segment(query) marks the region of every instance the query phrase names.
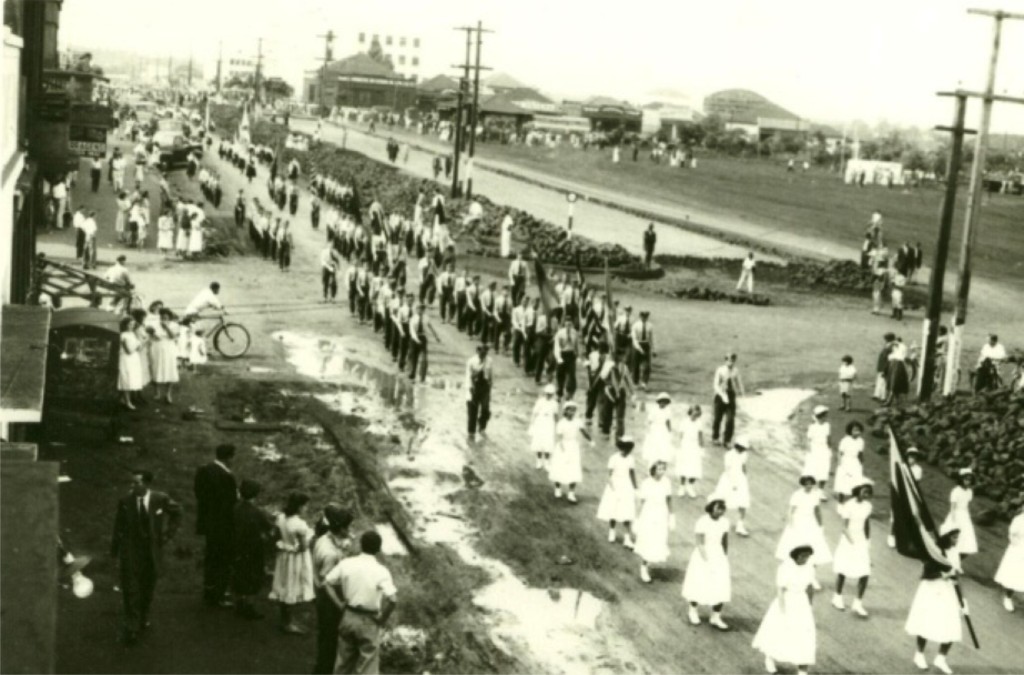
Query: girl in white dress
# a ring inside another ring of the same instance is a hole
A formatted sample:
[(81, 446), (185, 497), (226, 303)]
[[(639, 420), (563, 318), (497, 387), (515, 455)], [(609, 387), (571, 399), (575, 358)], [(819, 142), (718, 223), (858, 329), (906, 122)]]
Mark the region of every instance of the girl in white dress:
[(832, 453), (829, 443), (830, 442), (831, 426), (827, 419), (828, 413), (828, 406), (820, 405), (813, 408), (814, 420), (808, 429), (808, 450), (802, 470), (802, 475), (810, 475), (814, 477), (822, 493), (823, 499), (828, 499), (825, 495), (825, 490), (831, 467)]
[(634, 460), (631, 453), (634, 447), (634, 440), (628, 436), (622, 436), (616, 442), (618, 451), (608, 459), (608, 481), (598, 506), (597, 518), (609, 524), (608, 542), (613, 544), (617, 539), (616, 525), (621, 523), (624, 530), (624, 546), (630, 549), (634, 548), (632, 522), (636, 520), (637, 485)]
[(187, 364), (190, 354), (191, 343), (192, 323), (191, 319), (185, 317), (179, 324), (179, 331), (177, 343), (177, 355), (179, 362), (179, 368)]
[(680, 440), (677, 450), (674, 465), (676, 474), (680, 481), (678, 492), (679, 496), (697, 497), (696, 482), (702, 478), (703, 448), (703, 432), (701, 422), (702, 411), (699, 405), (691, 405), (687, 411), (687, 417), (683, 420), (680, 430)]
[(956, 478), (958, 485), (953, 488), (950, 495), (950, 510), (943, 524), (943, 528), (960, 530), (957, 551), (961, 558), (977, 553), (978, 549), (973, 523), (971, 519), (969, 507), (973, 497), (973, 473), (971, 469), (965, 468), (959, 471)]
[(851, 495), (854, 488), (863, 482), (863, 469), (861, 458), (864, 449), (863, 426), (860, 422), (852, 421), (846, 426), (846, 434), (839, 444), (838, 449), (839, 458), (835, 477), (834, 488), (838, 501), (842, 503)]
[[(923, 475), (923, 469), (919, 462), (920, 452), (917, 448), (911, 447), (906, 450), (905, 455), (906, 462), (915, 481), (920, 485)], [(893, 532), (894, 521), (892, 513), (890, 513), (890, 531), (887, 537), (887, 546), (890, 548), (895, 548), (896, 542)]]
[(124, 406), (130, 410), (135, 410), (132, 400), (132, 394), (142, 390), (142, 364), (139, 351), (141, 347), (135, 332), (135, 321), (129, 317), (124, 317), (120, 323), (120, 339), (118, 385), (118, 390), (122, 393)]
[(952, 567), (944, 567), (930, 560), (924, 563), (921, 580), (912, 602), (905, 626), (906, 632), (916, 638), (916, 650), (913, 663), (921, 670), (927, 670), (928, 666), (924, 653), (928, 641), (939, 643), (939, 651), (932, 665), (948, 675), (952, 672), (945, 660), (953, 643), (962, 641), (961, 609), (955, 586), (956, 578), (961, 572), (959, 555), (957, 551), (959, 531), (955, 529), (947, 529), (945, 525), (937, 543)]
[(537, 399), (532, 412), (529, 430), (531, 451), (536, 454), (536, 468), (541, 469), (548, 465), (555, 441), (555, 429), (558, 417), (559, 404), (555, 397), (556, 389), (553, 384), (547, 384), (544, 389), (543, 396)]
[(695, 526), (696, 547), (691, 555), (682, 586), (682, 595), (689, 603), (688, 619), (692, 625), (699, 625), (701, 621), (698, 611), (698, 605), (709, 605), (712, 610), (710, 624), (723, 631), (729, 628), (721, 618), (723, 605), (731, 600), (731, 573), (728, 555), (728, 542), (729, 522), (725, 517), (726, 507), (724, 500), (713, 496), (705, 507), (705, 514), (698, 519)]
[(160, 322), (154, 332), (151, 349), (153, 364), (153, 378), (156, 385), (156, 396), (159, 401), (161, 397), (161, 389), (163, 389), (163, 399), (168, 403), (173, 403), (172, 396), (172, 388), (179, 380), (177, 353), (178, 328), (173, 311), (162, 307), (159, 311)]
[(670, 480), (665, 476), (667, 467), (666, 462), (658, 461), (650, 469), (650, 477), (645, 480), (639, 489), (640, 508), (636, 523), (636, 538), (635, 551), (641, 560), (640, 577), (644, 583), (651, 583), (649, 565), (663, 563), (669, 558), (669, 532), (675, 529), (675, 517), (671, 510), (671, 500), (672, 488)]
[[(799, 480), (800, 488), (793, 493), (789, 501), (789, 507), (786, 524), (776, 550), (776, 558), (782, 562), (789, 556), (789, 552), (798, 546), (806, 545), (812, 548), (813, 552), (809, 566), (813, 570), (815, 566), (829, 564), (832, 560), (821, 524), (820, 505), (822, 498), (821, 491), (816, 487), (814, 476), (804, 475)], [(815, 590), (820, 590), (820, 585), (815, 577), (813, 581)]]
[(314, 532), (301, 516), (310, 498), (303, 494), (292, 493), (289, 497), (283, 512), (278, 514), (275, 523), (279, 535), (272, 587), (269, 598), (278, 602), (280, 610), (280, 628), (283, 632), (295, 634), (306, 633), (296, 622), (291, 611), (295, 605), (314, 600), (313, 571), (311, 549)]
[(163, 212), (158, 219), (158, 237), (157, 246), (160, 252), (166, 257), (174, 248), (174, 223), (169, 209), (165, 208)]
[(752, 643), (753, 647), (765, 654), (765, 669), (770, 673), (777, 673), (776, 661), (797, 665), (799, 675), (806, 675), (808, 666), (814, 665), (816, 652), (816, 628), (812, 607), (814, 570), (809, 561), (814, 551), (810, 546), (799, 546), (790, 551), (789, 555), (779, 566), (776, 578), (777, 593), (761, 623)]
[(1015, 608), (1013, 598), (1015, 592), (1024, 592), (1024, 507), (1018, 507), (1018, 513), (1011, 522), (1008, 532), (1009, 544), (994, 577), (995, 582), (1004, 589), (1003, 605), (1007, 612), (1013, 612)]
[(189, 340), (189, 359), (190, 371), (195, 372), (198, 366), (206, 364), (208, 360), (206, 342), (204, 332), (202, 328), (192, 327), (191, 334)]
[(115, 217), (115, 232), (120, 243), (124, 243), (125, 239), (125, 226), (129, 209), (131, 208), (131, 203), (128, 199), (128, 194), (122, 191), (118, 196), (117, 203), (117, 209)]
[(577, 503), (575, 488), (582, 480), (582, 459), (578, 436), (582, 434), (593, 445), (590, 435), (575, 416), (577, 406), (573, 401), (567, 401), (563, 406), (563, 416), (555, 426), (555, 442), (548, 470), (549, 478), (554, 485), (554, 494), (556, 499), (561, 498), (563, 484), (567, 490), (567, 500), (571, 503)]
[(843, 598), (843, 588), (847, 578), (857, 580), (857, 596), (852, 605), (852, 609), (858, 616), (865, 617), (869, 616), (861, 603), (868, 584), (871, 570), (870, 549), (870, 525), (869, 521), (872, 510), (871, 498), (873, 494), (871, 482), (865, 482), (852, 489), (853, 498), (841, 504), (838, 510), (844, 524), (843, 532), (835, 551), (833, 569), (837, 577), (832, 603), (835, 608), (841, 611), (846, 610)]
[(747, 452), (749, 445), (745, 439), (738, 439), (733, 441), (732, 447), (725, 452), (723, 460), (723, 471), (713, 493), (724, 499), (728, 509), (738, 509), (739, 516), (735, 528), (737, 534), (746, 537), (749, 533), (745, 526), (745, 515), (750, 506), (750, 497), (749, 484), (746, 472)]
[(195, 257), (202, 254), (204, 249), (204, 229), (201, 223), (196, 218), (189, 233), (188, 246), (188, 252), (190, 257)]
[(658, 395), (656, 399), (657, 406), (648, 410), (647, 417), (647, 428), (642, 455), (647, 469), (658, 461), (667, 463), (671, 458), (672, 439), (670, 398), (668, 394), (663, 392)]

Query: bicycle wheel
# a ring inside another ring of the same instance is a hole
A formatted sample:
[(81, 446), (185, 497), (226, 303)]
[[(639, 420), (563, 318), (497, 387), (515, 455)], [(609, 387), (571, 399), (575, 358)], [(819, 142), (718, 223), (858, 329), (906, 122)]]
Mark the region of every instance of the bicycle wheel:
[(236, 359), (245, 355), (249, 350), (251, 343), (251, 336), (245, 327), (236, 323), (224, 323), (217, 330), (213, 337), (214, 348), (226, 359)]

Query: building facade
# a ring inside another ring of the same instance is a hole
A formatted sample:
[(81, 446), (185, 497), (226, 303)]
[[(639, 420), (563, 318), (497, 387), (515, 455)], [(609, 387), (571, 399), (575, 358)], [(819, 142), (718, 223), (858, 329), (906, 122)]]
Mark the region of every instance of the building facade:
[(386, 107), (395, 110), (401, 110), (415, 105), (417, 94), (415, 78), (402, 75), (385, 62), (379, 61), (364, 53), (360, 53), (331, 63), (322, 68), (306, 72), (303, 85), (303, 100), (307, 103), (321, 105), (325, 107), (372, 108)]
[(396, 73), (407, 78), (419, 79), (422, 73), (421, 66), (422, 42), (420, 37), (411, 32), (406, 32), (395, 29), (377, 28), (373, 29), (360, 29), (347, 34), (342, 41), (342, 51), (369, 52), (375, 38), (377, 40), (385, 57), (390, 59)]
[(222, 76), (223, 82), (227, 82), (233, 79), (250, 80), (254, 78), (257, 66), (257, 61), (255, 57), (247, 56), (240, 54), (235, 54), (223, 59), (223, 66)]

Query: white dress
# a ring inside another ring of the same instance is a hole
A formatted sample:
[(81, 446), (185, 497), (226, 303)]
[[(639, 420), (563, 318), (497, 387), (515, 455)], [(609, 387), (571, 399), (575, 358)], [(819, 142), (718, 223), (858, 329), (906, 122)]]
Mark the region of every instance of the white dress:
[[(941, 577), (933, 579), (921, 579), (910, 608), (905, 626), (905, 630), (908, 634), (941, 644), (962, 641), (962, 631), (960, 607), (953, 580)], [(956, 548), (945, 551), (947, 557), (958, 571), (960, 567), (960, 560)]]
[(671, 483), (664, 475), (661, 479), (647, 478), (640, 487), (639, 494), (641, 502), (640, 511), (635, 523), (636, 541), (634, 550), (643, 561), (656, 564), (665, 562), (669, 556), (669, 525), (670, 515), (667, 500), (671, 493)]
[(183, 253), (188, 251), (189, 239), (190, 237), (189, 230), (182, 227), (180, 227), (177, 232), (176, 237), (176, 243), (175, 247), (176, 251)]
[(159, 384), (177, 383), (179, 379), (178, 366), (178, 350), (177, 341), (178, 335), (177, 324), (173, 323), (157, 326), (151, 345), (151, 351), (153, 374), (153, 381)]
[(807, 434), (809, 443), (809, 447), (802, 470), (802, 475), (812, 475), (819, 483), (827, 481), (831, 466), (832, 454), (828, 444), (831, 428), (828, 422), (821, 423), (815, 422), (809, 426)]
[(834, 489), (836, 493), (849, 496), (855, 488), (863, 482), (863, 468), (859, 456), (863, 451), (865, 443), (862, 437), (856, 438), (845, 436), (841, 440), (838, 447), (839, 458), (835, 478)]
[(581, 483), (582, 479), (582, 460), (579, 439), (581, 425), (578, 419), (561, 418), (557, 423), (555, 430), (555, 442), (549, 466), (549, 478), (551, 482), (565, 485)]
[(530, 451), (534, 453), (552, 453), (555, 441), (555, 428), (559, 405), (556, 399), (549, 399), (542, 397), (535, 402), (529, 429), (530, 441)]
[(728, 519), (723, 516), (716, 519), (705, 513), (696, 521), (695, 534), (704, 536), (705, 555), (701, 555), (699, 548), (695, 548), (689, 560), (682, 586), (682, 595), (688, 602), (711, 606), (731, 601), (731, 573), (729, 560), (722, 543), (730, 527)]
[(812, 547), (814, 552), (807, 566), (828, 564), (833, 560), (821, 526), (815, 516), (815, 510), (821, 502), (821, 491), (815, 488), (808, 492), (801, 488), (793, 493), (789, 501), (791, 515), (779, 541), (775, 554), (778, 561), (789, 559), (791, 551), (798, 546), (807, 545)]
[(140, 343), (134, 332), (127, 331), (120, 334), (118, 386), (118, 391), (140, 391), (143, 386), (142, 362), (140, 352)]
[(189, 340), (189, 363), (192, 365), (201, 365), (208, 363), (208, 358), (205, 337), (193, 334)]
[(177, 357), (182, 360), (186, 360), (190, 357), (191, 334), (191, 327), (187, 325), (179, 325), (179, 330), (177, 342)]
[(723, 472), (717, 484), (714, 492), (715, 496), (722, 498), (729, 509), (750, 508), (750, 498), (749, 483), (744, 468), (747, 461), (747, 453), (738, 451), (730, 448), (724, 455), (724, 463)]
[(776, 579), (777, 590), (784, 598), (785, 610), (776, 595), (753, 638), (753, 647), (776, 661), (799, 665), (811, 665), (815, 663), (816, 645), (816, 628), (812, 607), (806, 590), (815, 580), (812, 564), (797, 565), (790, 557), (780, 564)]
[(978, 547), (973, 524), (970, 516), (969, 505), (973, 498), (973, 489), (956, 486), (950, 493), (950, 510), (942, 527), (954, 527), (960, 530), (957, 548), (957, 553), (963, 556), (978, 553)]
[(193, 224), (192, 228), (189, 234), (188, 245), (188, 253), (202, 253), (204, 249), (204, 234), (203, 227), (198, 224)]
[(1009, 543), (994, 577), (995, 582), (1004, 588), (1018, 592), (1024, 592), (1024, 514), (1018, 514), (1012, 521), (1008, 531)]
[(703, 475), (702, 467), (704, 451), (701, 445), (701, 437), (702, 427), (699, 418), (695, 420), (687, 416), (681, 423), (681, 436), (679, 445), (677, 449), (674, 465), (676, 476), (694, 479), (700, 479)]
[(287, 604), (296, 604), (314, 600), (313, 574), (312, 559), (310, 550), (314, 532), (304, 520), (298, 516), (287, 517), (282, 513), (277, 515), (276, 526), (281, 537), (277, 543), (277, 554), (271, 591), (268, 598)]
[(634, 458), (630, 455), (624, 455), (617, 451), (610, 457), (607, 465), (610, 475), (598, 506), (597, 518), (602, 521), (631, 522), (636, 520), (636, 500), (637, 492), (633, 484), (631, 473), (635, 468)]
[(157, 248), (161, 250), (169, 250), (174, 248), (174, 228), (173, 219), (168, 216), (161, 216), (158, 220), (158, 237)]
[(871, 576), (870, 542), (865, 533), (866, 524), (872, 512), (872, 505), (870, 501), (860, 501), (852, 499), (841, 504), (838, 510), (841, 517), (848, 522), (845, 533), (841, 536), (834, 553), (833, 571), (837, 574), (852, 579)]
[(657, 406), (648, 410), (647, 419), (648, 427), (644, 442), (642, 454), (644, 462), (648, 468), (658, 461), (668, 462), (671, 458), (672, 440), (668, 424), (671, 418), (671, 411), (668, 406), (664, 407)]

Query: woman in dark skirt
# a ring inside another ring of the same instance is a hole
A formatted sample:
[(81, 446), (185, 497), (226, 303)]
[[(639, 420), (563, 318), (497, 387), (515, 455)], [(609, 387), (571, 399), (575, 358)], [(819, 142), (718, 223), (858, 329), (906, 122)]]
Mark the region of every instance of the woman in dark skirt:
[(232, 587), (236, 600), (236, 611), (242, 617), (252, 619), (262, 618), (252, 603), (253, 597), (259, 594), (265, 585), (267, 576), (266, 567), (266, 557), (273, 530), (273, 525), (269, 516), (253, 502), (260, 492), (259, 484), (250, 480), (243, 480), (239, 489), (241, 499), (235, 507), (233, 525), (233, 556)]
[(257, 174), (255, 160), (250, 159), (247, 165), (246, 172), (246, 176), (250, 185)]

